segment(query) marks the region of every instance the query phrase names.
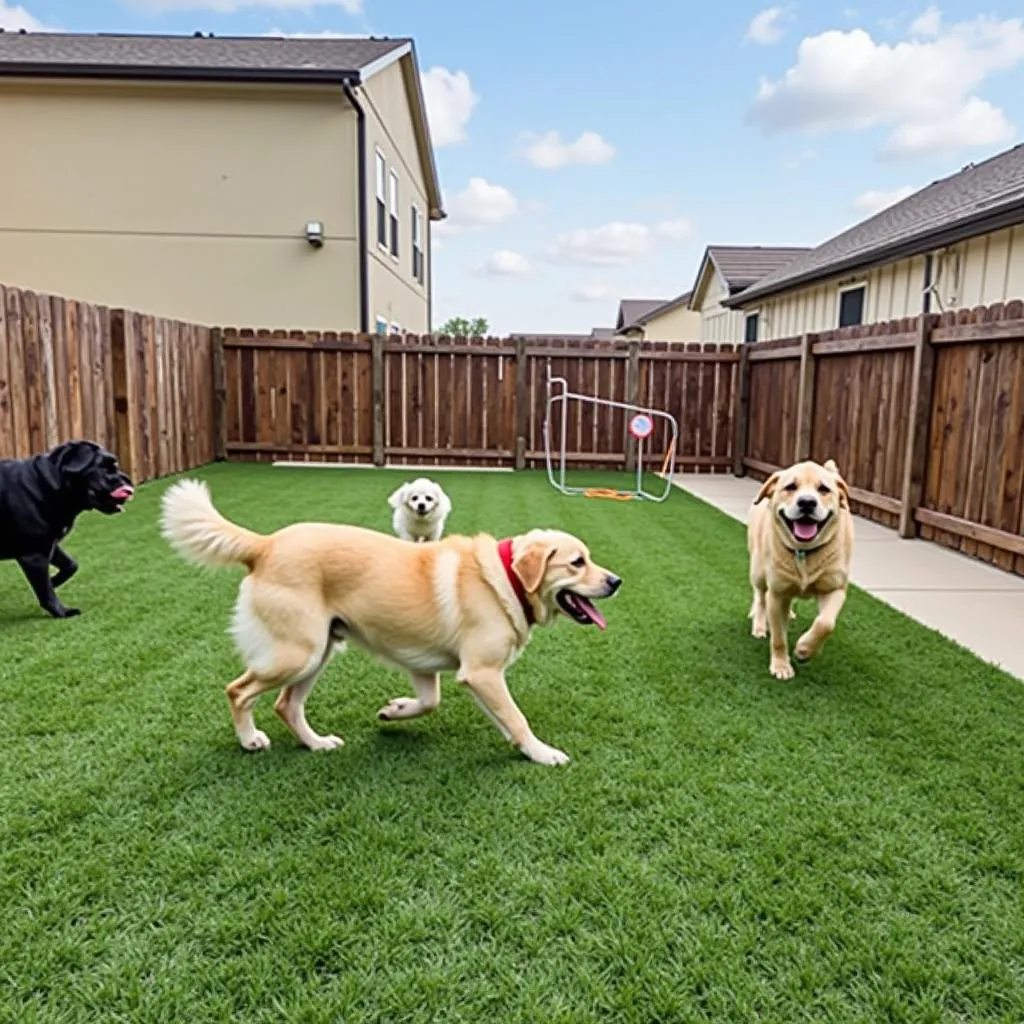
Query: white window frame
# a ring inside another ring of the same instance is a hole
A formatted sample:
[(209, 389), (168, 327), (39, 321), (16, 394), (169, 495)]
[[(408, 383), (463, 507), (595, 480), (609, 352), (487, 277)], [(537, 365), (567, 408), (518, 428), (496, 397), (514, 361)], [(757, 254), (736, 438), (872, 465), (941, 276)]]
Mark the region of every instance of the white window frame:
[(398, 262), (400, 254), (400, 247), (399, 243), (400, 231), (399, 204), (399, 180), (397, 171), (391, 167), (389, 177), (389, 202), (388, 235), (388, 248), (393, 259)]
[(375, 334), (387, 336), (388, 331), (388, 320), (384, 317), (378, 315), (375, 320)]
[(860, 326), (866, 323), (868, 291), (868, 283), (866, 278), (837, 287), (836, 318), (836, 328), (839, 329), (842, 303), (842, 297), (846, 293), (863, 289), (863, 295), (861, 311), (861, 320), (859, 325), (846, 325), (849, 326)]
[(425, 254), (423, 244), (423, 215), (417, 205), (413, 204), (411, 208), (413, 216), (412, 229), (412, 271), (413, 277), (420, 285), (424, 285), (425, 275)]
[[(378, 247), (386, 251), (387, 247), (387, 161), (380, 147), (375, 147), (376, 185), (376, 201), (375, 208), (376, 220), (374, 229)], [(384, 238), (382, 242), (380, 229), (382, 209), (384, 214), (383, 221), (385, 227)]]

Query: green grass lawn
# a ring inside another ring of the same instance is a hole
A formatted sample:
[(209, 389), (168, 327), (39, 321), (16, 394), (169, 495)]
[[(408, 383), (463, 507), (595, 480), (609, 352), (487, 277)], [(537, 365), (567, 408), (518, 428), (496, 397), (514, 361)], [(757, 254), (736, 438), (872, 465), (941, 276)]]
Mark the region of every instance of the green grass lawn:
[[(80, 1022), (564, 1022), (1024, 1021), (1024, 686), (860, 592), (854, 592), (826, 649), (788, 684), (770, 679), (766, 644), (750, 639), (743, 527), (678, 491), (663, 506), (560, 497), (541, 474), (444, 474), (454, 505), (449, 530), (506, 533), (552, 524), (583, 535), (597, 559), (625, 576), (605, 634), (566, 622), (537, 634), (510, 674), (510, 686), (539, 737), (573, 756), (564, 770), (533, 765), (516, 753), (450, 677), (435, 716), (394, 726), (375, 722), (377, 707), (408, 689), (403, 677), (355, 651), (333, 661), (308, 703), (313, 728), (341, 733), (348, 745), (328, 755), (301, 750), (263, 699), (256, 717), (275, 745), (264, 755), (242, 753), (232, 729), (222, 686), (239, 672), (226, 630), (239, 572), (205, 573), (177, 560), (158, 534), (156, 516), (164, 482), (146, 486), (121, 518), (83, 517), (67, 545), (83, 568), (61, 594), (84, 615), (62, 623), (44, 617), (15, 564), (0, 564), (0, 1020)], [(219, 466), (203, 471), (223, 512), (263, 531), (300, 519), (343, 520), (391, 529), (386, 497), (406, 473)]]

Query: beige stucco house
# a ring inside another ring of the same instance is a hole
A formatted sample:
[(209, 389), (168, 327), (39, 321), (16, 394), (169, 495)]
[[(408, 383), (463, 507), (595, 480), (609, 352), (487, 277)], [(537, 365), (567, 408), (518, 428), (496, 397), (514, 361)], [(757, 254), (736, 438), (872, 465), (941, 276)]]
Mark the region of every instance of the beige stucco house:
[(713, 245), (707, 247), (701, 261), (693, 288), (690, 294), (689, 307), (699, 319), (699, 339), (703, 342), (726, 343), (739, 343), (758, 339), (750, 336), (749, 326), (742, 312), (728, 308), (726, 300), (741, 294), (762, 279), (787, 265), (808, 249), (799, 247), (780, 247)]
[(0, 283), (210, 324), (248, 327), (428, 332), (431, 294), (430, 224), (445, 216), (411, 39), (312, 39), (78, 35), (0, 33), (0, 131), (7, 152), (0, 195)]
[(681, 342), (696, 342), (699, 338), (700, 317), (689, 307), (690, 291), (669, 300), (624, 299), (620, 303), (616, 325), (616, 335), (634, 340)]
[(807, 252), (723, 304), (733, 313), (743, 316), (759, 340), (767, 340), (954, 309), (1024, 298), (1024, 147), (1020, 145), (934, 183)]

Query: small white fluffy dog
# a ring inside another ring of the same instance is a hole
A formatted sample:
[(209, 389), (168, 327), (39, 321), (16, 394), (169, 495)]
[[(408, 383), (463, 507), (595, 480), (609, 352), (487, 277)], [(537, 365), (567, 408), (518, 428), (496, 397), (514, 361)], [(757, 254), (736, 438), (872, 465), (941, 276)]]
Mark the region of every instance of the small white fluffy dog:
[(426, 478), (419, 478), (404, 484), (389, 496), (389, 505), (394, 510), (392, 522), (395, 533), (402, 539), (415, 542), (439, 541), (443, 535), (446, 521), (452, 509), (451, 501), (439, 484)]

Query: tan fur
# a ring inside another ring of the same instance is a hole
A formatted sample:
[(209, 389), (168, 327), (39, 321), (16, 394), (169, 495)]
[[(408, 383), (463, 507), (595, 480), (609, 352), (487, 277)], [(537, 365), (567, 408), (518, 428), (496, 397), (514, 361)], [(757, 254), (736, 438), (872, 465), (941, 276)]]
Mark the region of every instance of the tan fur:
[[(162, 528), (171, 545), (188, 560), (205, 565), (242, 564), (250, 569), (240, 586), (232, 630), (247, 670), (226, 689), (240, 745), (252, 751), (270, 746), (266, 734), (256, 728), (251, 710), (261, 692), (282, 689), (274, 708), (299, 741), (315, 750), (342, 746), (340, 737), (317, 735), (305, 721), (305, 699), (335, 650), (347, 639), (408, 674), (416, 697), (396, 697), (377, 712), (382, 720), (414, 718), (433, 711), (441, 700), (438, 673), (452, 669), (504, 735), (531, 760), (550, 765), (566, 763), (568, 756), (538, 740), (508, 691), (504, 673), (529, 640), (530, 626), (500, 560), (497, 541), (488, 535), (448, 537), (438, 542), (415, 543), (356, 526), (298, 523), (264, 537), (229, 522), (215, 510), (205, 484), (183, 480), (164, 494)], [(592, 561), (582, 540), (560, 531), (535, 530), (513, 539), (513, 560), (538, 625), (549, 625), (560, 611), (555, 596), (563, 587), (590, 598), (610, 596), (621, 581)]]
[[(797, 658), (805, 661), (817, 653), (834, 628), (847, 594), (854, 536), (848, 489), (833, 460), (821, 465), (808, 460), (772, 474), (759, 490), (748, 520), (748, 545), (753, 602), (750, 613), (753, 637), (771, 636), (770, 672), (777, 679), (791, 679), (794, 673), (788, 650), (787, 623), (794, 615), (791, 604), (798, 598), (816, 598), (819, 611), (811, 626), (798, 640), (795, 650)], [(793, 515), (800, 497), (810, 500), (812, 494), (829, 517), (813, 541), (805, 543), (798, 541), (780, 513)]]

